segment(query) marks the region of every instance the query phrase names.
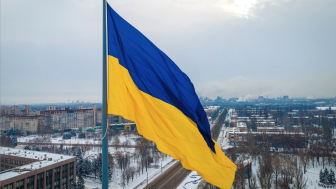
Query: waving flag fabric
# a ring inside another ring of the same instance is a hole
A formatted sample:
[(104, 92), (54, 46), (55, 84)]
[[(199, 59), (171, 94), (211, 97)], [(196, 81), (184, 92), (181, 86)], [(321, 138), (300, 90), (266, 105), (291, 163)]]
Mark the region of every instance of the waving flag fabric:
[(193, 85), (187, 75), (181, 71), (178, 67), (171, 59), (140, 32), (121, 17), (108, 5), (107, 10), (108, 44), (108, 114), (119, 115), (136, 123), (138, 132), (146, 138), (156, 143), (159, 150), (181, 161), (184, 168), (197, 171), (205, 180), (221, 188), (230, 188), (234, 178), (236, 167), (223, 153), (216, 142), (211, 138), (210, 127), (206, 114), (198, 98)]

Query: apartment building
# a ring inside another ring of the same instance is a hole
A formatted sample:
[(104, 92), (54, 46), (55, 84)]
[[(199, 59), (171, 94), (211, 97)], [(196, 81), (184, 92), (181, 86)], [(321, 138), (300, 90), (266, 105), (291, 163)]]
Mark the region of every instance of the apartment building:
[(64, 189), (69, 188), (72, 181), (76, 182), (76, 157), (50, 153), (16, 149), (10, 148), (5, 148), (1, 147), (0, 150), (1, 167), (0, 178), (0, 189)]
[(95, 126), (95, 121), (94, 117), (95, 113), (94, 109), (75, 109), (73, 110), (69, 108), (65, 108), (61, 110), (49, 110), (41, 111), (40, 114), (45, 117), (45, 127), (48, 127), (53, 129), (54, 130), (82, 128), (91, 127)]
[(282, 133), (280, 132), (285, 132), (285, 128), (283, 127), (257, 127), (257, 132), (278, 132)]
[(1, 129), (6, 130), (13, 129), (17, 129), (21, 131), (28, 131), (32, 133), (36, 133), (38, 125), (41, 120), (42, 117), (38, 115), (33, 116), (23, 115), (15, 115), (11, 114), (13, 115), (3, 115), (1, 119), (2, 122), (0, 130)]
[[(16, 106), (12, 106), (10, 111), (7, 106), (1, 106), (0, 129), (5, 130), (14, 129), (18, 129), (22, 131), (28, 131), (35, 134), (38, 130), (38, 126), (42, 126), (43, 128), (52, 130), (73, 129), (86, 128), (98, 126), (102, 126), (102, 109), (93, 104), (92, 108), (85, 108), (81, 105), (78, 106), (78, 109), (74, 109), (66, 108), (58, 109), (53, 105), (48, 105), (46, 110), (40, 111), (31, 111), (28, 105), (23, 105), (23, 109), (20, 109)], [(108, 124), (128, 123), (129, 121), (124, 119), (120, 116), (108, 115)]]
[(1, 113), (0, 111), (1, 115), (9, 114), (8, 113), (9, 111), (7, 106), (1, 106)]
[(306, 145), (306, 139), (304, 133), (298, 132), (241, 132), (234, 131), (228, 133), (228, 138), (230, 142), (231, 145), (236, 145), (242, 142), (248, 142), (246, 141), (253, 142), (251, 141), (258, 142), (267, 142), (271, 144), (271, 146), (277, 146), (277, 145), (286, 143), (287, 144), (291, 144), (294, 146), (301, 147)]

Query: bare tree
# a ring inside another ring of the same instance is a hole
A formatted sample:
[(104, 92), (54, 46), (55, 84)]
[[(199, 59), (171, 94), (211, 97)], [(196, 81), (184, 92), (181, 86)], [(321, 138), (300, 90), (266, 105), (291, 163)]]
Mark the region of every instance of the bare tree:
[(304, 175), (306, 173), (306, 169), (307, 165), (309, 162), (309, 158), (307, 153), (305, 149), (306, 148), (300, 150), (298, 156), (299, 154), (300, 163), (303, 167), (304, 171)]
[(117, 135), (114, 139), (114, 140), (112, 144), (115, 145), (115, 149), (117, 150), (119, 145), (120, 145), (120, 140), (118, 136)]
[(273, 157), (274, 172), (274, 176), (275, 180), (274, 179), (275, 184), (275, 188), (278, 188), (278, 178), (282, 171), (281, 166), (282, 166), (281, 159), (282, 156), (279, 154), (274, 154)]
[(255, 175), (252, 175), (249, 180), (248, 185), (249, 189), (257, 189), (257, 180)]
[(154, 163), (156, 166), (160, 158), (160, 156), (158, 152), (154, 153), (153, 156)]
[(261, 189), (269, 189), (273, 186), (272, 185), (274, 173), (274, 168), (272, 162), (272, 158), (270, 154), (265, 154), (259, 158), (259, 169), (257, 173)]
[(130, 146), (130, 143), (127, 139), (126, 141), (122, 143), (122, 145), (124, 148), (125, 151), (126, 147)]
[(233, 188), (236, 189), (245, 189), (246, 182), (245, 179), (245, 172), (244, 165), (241, 161), (237, 166), (237, 170), (235, 175), (235, 179), (233, 183)]
[(303, 175), (303, 171), (302, 173), (301, 167), (297, 168), (296, 168), (293, 175), (293, 187), (296, 189), (306, 189), (307, 187), (307, 177), (306, 179)]

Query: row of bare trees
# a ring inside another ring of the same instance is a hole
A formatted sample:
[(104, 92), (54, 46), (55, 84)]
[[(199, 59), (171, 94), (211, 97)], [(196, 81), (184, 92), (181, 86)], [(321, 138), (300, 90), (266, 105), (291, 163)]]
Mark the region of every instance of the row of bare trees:
[[(259, 153), (257, 149), (247, 145), (243, 147), (237, 147), (226, 150), (225, 153), (237, 166), (237, 170), (235, 175), (235, 179), (232, 187), (235, 189), (255, 189), (259, 188), (264, 189), (288, 189), (292, 188), (299, 189), (305, 189), (308, 185), (308, 180), (304, 175), (306, 171), (306, 167), (309, 160), (307, 154), (301, 153), (298, 155), (279, 153)], [(217, 188), (209, 183), (203, 181), (198, 185), (198, 189)], [(245, 162), (246, 157), (251, 157), (252, 161), (251, 165)], [(252, 171), (252, 164), (254, 165)]]
[(307, 188), (308, 181), (306, 177), (304, 177), (304, 172), (301, 164), (299, 163), (296, 155), (276, 153), (266, 153), (258, 155), (257, 160), (254, 164), (255, 170), (251, 175), (246, 175), (247, 167), (242, 161), (237, 161), (237, 169), (233, 186), (234, 189), (247, 189), (245, 188), (254, 189), (260, 188), (263, 189), (288, 189), (292, 188), (299, 189), (303, 189)]

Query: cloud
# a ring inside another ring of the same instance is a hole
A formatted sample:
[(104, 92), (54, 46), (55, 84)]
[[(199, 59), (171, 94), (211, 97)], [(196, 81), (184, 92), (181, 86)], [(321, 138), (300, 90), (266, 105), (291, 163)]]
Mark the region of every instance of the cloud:
[(242, 76), (237, 76), (239, 77), (230, 78), (229, 80), (225, 81), (211, 83), (210, 85), (199, 87), (202, 89), (197, 91), (200, 96), (206, 96), (211, 98), (215, 98), (218, 96), (225, 98), (237, 97), (241, 97), (247, 95), (245, 91), (249, 91), (249, 95), (250, 94), (256, 95), (264, 93), (264, 91), (269, 91), (273, 89), (272, 85), (273, 84), (267, 81), (260, 81), (249, 78), (246, 78)]
[(218, 96), (225, 98), (237, 97), (241, 101), (247, 101), (258, 98), (259, 96), (263, 96), (265, 98), (274, 98), (283, 97), (284, 95), (288, 95), (291, 97), (303, 97), (314, 98), (311, 96), (315, 96), (315, 98), (326, 98), (335, 97), (336, 91), (336, 86), (333, 84), (336, 79), (336, 75), (328, 75), (322, 78), (309, 77), (301, 78), (295, 78), (298, 76), (293, 76), (293, 78), (289, 78), (280, 80), (274, 80), (270, 79), (266, 80), (260, 80), (253, 78), (247, 78), (240, 76), (223, 81), (219, 82), (214, 82), (206, 86), (198, 87), (197, 94), (200, 96), (206, 96), (214, 99)]
[[(110, 5), (126, 20), (137, 28), (174, 61), (190, 78), (200, 96), (216, 97), (221, 95), (225, 98), (240, 97), (244, 100), (259, 95), (274, 97), (285, 95), (297, 96), (336, 97), (335, 73), (336, 67), (334, 49), (336, 49), (336, 15), (334, 9), (336, 1), (332, 0), (319, 1), (315, 0), (280, 0), (276, 1), (266, 0), (154, 0), (109, 0)], [(2, 0), (1, 5), (1, 99), (3, 103), (49, 102), (65, 102), (68, 98), (92, 101), (101, 101), (101, 41), (102, 5), (100, 1), (90, 0), (14, 0)]]

